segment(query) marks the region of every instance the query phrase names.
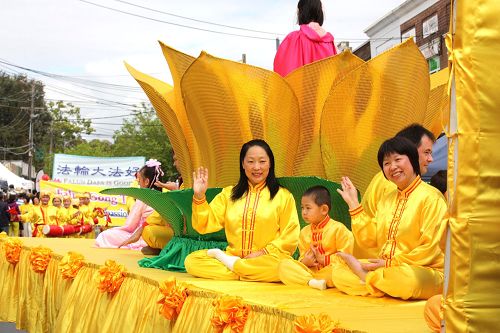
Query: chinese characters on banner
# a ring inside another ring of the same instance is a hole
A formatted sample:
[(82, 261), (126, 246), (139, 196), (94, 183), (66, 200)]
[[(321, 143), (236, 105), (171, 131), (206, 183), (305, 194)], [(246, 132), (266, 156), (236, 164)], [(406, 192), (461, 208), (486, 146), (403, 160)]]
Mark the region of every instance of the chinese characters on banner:
[(67, 184), (98, 186), (105, 188), (128, 187), (135, 178), (135, 174), (145, 163), (145, 157), (93, 157), (62, 154), (55, 154), (54, 159), (52, 180), (56, 182)]

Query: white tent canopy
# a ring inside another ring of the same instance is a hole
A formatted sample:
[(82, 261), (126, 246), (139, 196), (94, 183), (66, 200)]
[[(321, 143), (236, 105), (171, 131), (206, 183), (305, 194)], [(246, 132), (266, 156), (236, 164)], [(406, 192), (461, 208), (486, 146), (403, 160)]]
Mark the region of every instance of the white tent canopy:
[(9, 185), (13, 184), (15, 188), (30, 189), (34, 188), (33, 187), (33, 182), (25, 179), (16, 175), (13, 173), (2, 164), (0, 162), (0, 178), (1, 180), (5, 180), (7, 181)]

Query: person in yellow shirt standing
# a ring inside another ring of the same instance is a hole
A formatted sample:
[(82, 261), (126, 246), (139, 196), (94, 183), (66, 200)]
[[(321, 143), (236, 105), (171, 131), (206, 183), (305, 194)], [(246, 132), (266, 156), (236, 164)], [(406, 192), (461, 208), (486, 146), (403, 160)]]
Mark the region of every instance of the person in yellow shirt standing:
[(49, 216), (49, 224), (52, 225), (62, 225), (62, 224), (59, 219), (60, 211), (62, 207), (62, 196), (57, 194), (55, 194), (52, 198), (52, 206), (49, 206), (48, 212)]
[(278, 267), (280, 260), (290, 258), (297, 246), (300, 229), (294, 198), (289, 191), (279, 186), (275, 177), (274, 156), (268, 144), (262, 140), (253, 140), (244, 144), (240, 152), (240, 178), (236, 186), (225, 187), (208, 205), (205, 195), (208, 185), (208, 170), (202, 167), (193, 173), (193, 189), (192, 220), (193, 228), (202, 234), (214, 232), (224, 229), (228, 243), (226, 250), (214, 249), (195, 251), (185, 258), (186, 271), (195, 276), (214, 279), (279, 282)]
[(442, 291), (444, 277), (443, 272), (444, 256), (439, 244), (444, 230), (447, 205), (441, 193), (422, 181), (420, 177), (419, 157), (416, 146), (406, 138), (396, 137), (383, 142), (378, 153), (378, 162), (386, 178), (395, 184), (397, 188), (386, 192), (377, 203), (375, 216), (372, 218), (364, 212), (364, 207), (359, 204), (357, 190), (347, 176), (343, 177), (341, 182), (342, 190), (337, 190), (349, 206), (354, 237), (360, 237), (371, 247), (381, 249), (377, 257), (361, 261), (346, 252), (337, 254), (343, 260), (334, 264), (332, 270), (332, 280), (336, 288), (351, 295), (363, 295), (382, 296), (386, 294), (396, 298), (409, 299), (426, 299)]
[(94, 229), (94, 220), (97, 216), (97, 214), (94, 210), (94, 204), (90, 202), (90, 197), (91, 197), (89, 192), (84, 192), (79, 195), (80, 204), (79, 209), (80, 213), (80, 223), (83, 225), (88, 225), (92, 226), (92, 231), (82, 235), (83, 238), (91, 239), (95, 238)]
[(332, 256), (334, 260), (336, 252), (352, 253), (354, 242), (354, 238), (352, 234), (345, 225), (330, 218), (328, 214), (331, 208), (331, 197), (328, 189), (323, 186), (314, 186), (305, 191), (302, 197), (301, 203), (302, 217), (309, 225), (303, 228), (300, 233), (299, 244), (300, 257), (298, 261), (291, 259), (285, 259), (280, 262), (279, 267), (279, 276), (282, 282), (287, 285), (308, 285), (314, 288), (323, 290), (334, 285), (331, 280), (332, 268), (330, 264)]
[(61, 225), (78, 225), (79, 223), (78, 217), (81, 214), (80, 211), (72, 206), (72, 198), (69, 196), (64, 196), (63, 199), (63, 207), (60, 209), (59, 214), (59, 221)]
[(24, 214), (20, 215), (21, 221), (26, 222), (30, 222), (34, 224), (33, 231), (33, 237), (44, 237), (42, 230), (43, 226), (47, 224), (51, 224), (49, 216), (49, 209), (53, 206), (49, 206), (50, 196), (50, 192), (46, 191), (40, 191), (40, 205), (34, 205), (32, 210)]

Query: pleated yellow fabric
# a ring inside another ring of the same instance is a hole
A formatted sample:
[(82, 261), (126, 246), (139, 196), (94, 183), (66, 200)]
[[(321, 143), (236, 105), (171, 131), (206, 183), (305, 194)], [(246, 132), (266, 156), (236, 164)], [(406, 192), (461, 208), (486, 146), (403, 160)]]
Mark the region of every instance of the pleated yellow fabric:
[(447, 40), (447, 45), (450, 51), (449, 57), (452, 66), (450, 71), (451, 89), (449, 132), (449, 170), (448, 175), (450, 211), (451, 246), (449, 282), (444, 305), (444, 315), (446, 332), (496, 332), (500, 324), (498, 293), (500, 289), (500, 266), (497, 261), (500, 256), (499, 235), (500, 198), (498, 190), (500, 186), (500, 155), (498, 148), (500, 141), (500, 122), (498, 116), (500, 105), (499, 85), (497, 71), (500, 66), (500, 19), (500, 8), (498, 1), (490, 0), (452, 1), (452, 25)]
[[(400, 301), (390, 298), (362, 298), (345, 295), (334, 288), (323, 291), (315, 290), (306, 286), (286, 286), (275, 283), (205, 280), (185, 274), (138, 267), (136, 263), (142, 256), (140, 252), (129, 250), (93, 248), (90, 239), (76, 239), (26, 238), (21, 253), (21, 259), (13, 272), (6, 271), (6, 261), (2, 251), (4, 240), (0, 239), (0, 295), (4, 295), (0, 309), (0, 320), (6, 320), (4, 314), (8, 311), (15, 313), (7, 320), (16, 322), (18, 328), (35, 332), (131, 332), (212, 332), (210, 321), (214, 309), (213, 301), (223, 295), (242, 297), (245, 305), (250, 305), (251, 309), (243, 332), (291, 332), (296, 316), (326, 313), (334, 320), (339, 320), (344, 333), (354, 330), (372, 332), (423, 332), (427, 329), (423, 314), (425, 302)], [(187, 287), (188, 296), (176, 322), (169, 322), (159, 312), (161, 306), (157, 303), (162, 297), (159, 287), (160, 283), (173, 276)], [(120, 290), (113, 295), (98, 291), (97, 282), (92, 279), (104, 262), (111, 258), (127, 267), (126, 276)], [(62, 257), (69, 247), (80, 253), (85, 253), (84, 264), (73, 280), (62, 280), (61, 270), (57, 268), (66, 256)], [(52, 248), (53, 254), (45, 273), (36, 273), (31, 269), (29, 259), (31, 248), (41, 245)], [(17, 285), (9, 281), (11, 276), (18, 279)], [(32, 308), (35, 312), (25, 312)], [(58, 317), (54, 321), (55, 311)], [(18, 312), (19, 307), (24, 313)]]
[[(193, 168), (192, 161), (196, 161), (196, 155), (194, 151), (190, 151), (190, 147), (187, 141), (186, 133), (190, 132), (188, 129), (184, 130), (180, 122), (180, 118), (175, 110), (179, 110), (176, 103), (173, 87), (161, 81), (143, 73), (137, 70), (125, 62), (125, 65), (130, 74), (134, 77), (146, 94), (151, 102), (166, 132), (176, 156), (180, 173), (183, 175), (184, 182), (192, 184), (192, 174)], [(189, 124), (184, 124), (184, 126), (189, 126)], [(191, 147), (193, 150), (196, 146)]]
[(18, 299), (18, 292), (19, 288), (18, 286), (19, 264), (14, 265), (8, 262), (5, 258), (5, 251), (2, 243), (0, 246), (0, 276), (2, 277), (0, 287), (0, 300), (2, 300), (2, 306), (0, 306), (0, 321), (15, 322), (16, 318)]
[(423, 123), (427, 107), (429, 92), (429, 74), (425, 61), (413, 40), (409, 39), (351, 71), (331, 91), (325, 103), (321, 121), (320, 140), (323, 162), (328, 179), (334, 180), (348, 174), (362, 194), (379, 168), (376, 161), (376, 154), (382, 141), (396, 134), (400, 129), (412, 123)]
[[(196, 59), (161, 43), (162, 50), (169, 65), (174, 83), (172, 91), (163, 93), (168, 86), (135, 71), (130, 71), (143, 88), (155, 107), (170, 138), (175, 137), (174, 149), (181, 149), (181, 172), (187, 184), (191, 182), (191, 170), (203, 165), (208, 167), (211, 172), (209, 187), (222, 187), (234, 184), (239, 176), (236, 162), (241, 144), (255, 138), (265, 139), (271, 146), (276, 158), (276, 175), (281, 176), (299, 176), (314, 175), (337, 181), (341, 175), (350, 174), (362, 193), (377, 170), (374, 156), (381, 142), (412, 122), (423, 123), (437, 135), (441, 130), (441, 111), (446, 105), (446, 95), (442, 79), (432, 80), (438, 82), (430, 96), (428, 65), (413, 41), (409, 40), (374, 58), (367, 63), (347, 52), (299, 68), (284, 78), (267, 70), (214, 57), (203, 52)], [(189, 156), (188, 162), (185, 148), (178, 127), (182, 129)]]
[[(291, 86), (298, 100), (300, 109), (300, 136), (299, 147), (294, 165), (293, 174), (297, 176), (315, 176), (326, 178), (324, 167), (320, 158), (321, 154), (321, 150), (319, 137), (321, 117), (325, 101), (331, 90), (338, 82), (344, 78), (347, 73), (365, 62), (349, 52), (343, 52), (337, 56), (318, 61), (299, 68), (295, 70), (285, 77), (285, 81)], [(336, 124), (332, 124), (334, 128)]]
[(209, 186), (225, 186), (234, 185), (239, 177), (239, 168), (235, 163), (238, 159), (240, 150), (243, 143), (255, 138), (265, 139), (274, 150), (276, 171), (277, 176), (292, 175), (293, 166), (298, 146), (298, 131), (300, 124), (298, 102), (292, 90), (278, 74), (264, 69), (214, 57), (203, 52), (185, 72), (181, 82), (181, 87), (189, 121), (195, 134), (202, 156), (202, 163), (210, 170)]
[(447, 67), (431, 75), (430, 78), (430, 91), (425, 118), (422, 124), (424, 127), (428, 129), (437, 137), (443, 132), (445, 120), (445, 112), (449, 107), (448, 84), (449, 71)]

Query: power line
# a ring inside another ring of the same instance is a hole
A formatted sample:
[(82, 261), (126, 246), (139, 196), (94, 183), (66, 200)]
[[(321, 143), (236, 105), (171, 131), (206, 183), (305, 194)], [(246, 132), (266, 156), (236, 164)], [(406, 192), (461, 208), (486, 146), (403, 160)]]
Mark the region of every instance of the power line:
[(78, 0), (78, 1), (117, 12), (128, 15), (141, 18), (148, 20), (166, 24), (200, 31), (209, 32), (218, 34), (234, 36), (239, 37), (275, 41), (275, 38), (263, 37), (247, 35), (238, 34), (232, 33), (213, 30), (200, 28), (187, 25), (174, 23), (145, 16), (128, 12), (114, 8), (94, 3), (89, 1), (83, 0)]
[(267, 34), (274, 35), (280, 35), (284, 36), (284, 33), (278, 33), (251, 29), (221, 24), (187, 17), (155, 9), (139, 5), (134, 4), (126, 1), (118, 0), (112, 0), (114, 1), (143, 9), (150, 11), (167, 15), (187, 20), (206, 24), (218, 26), (233, 29), (252, 32)]

